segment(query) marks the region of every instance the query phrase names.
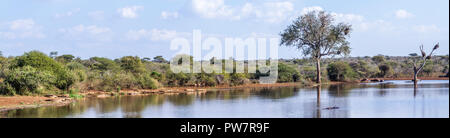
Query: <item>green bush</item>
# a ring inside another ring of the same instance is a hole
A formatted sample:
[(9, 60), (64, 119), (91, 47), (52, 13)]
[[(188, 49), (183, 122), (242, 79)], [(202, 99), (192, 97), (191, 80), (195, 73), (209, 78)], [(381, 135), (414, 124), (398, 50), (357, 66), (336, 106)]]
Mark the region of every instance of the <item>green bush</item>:
[(97, 70), (102, 72), (109, 71), (115, 71), (121, 68), (120, 67), (114, 61), (107, 58), (96, 57), (92, 57), (94, 58), (91, 58), (87, 61), (83, 62), (86, 67), (88, 67), (93, 70)]
[(181, 73), (183, 72), (179, 73), (173, 73), (172, 71), (168, 70), (166, 74), (166, 80), (167, 78), (166, 82), (167, 81), (166, 83), (170, 86), (183, 86), (188, 83), (191, 78), (191, 74)]
[(122, 57), (120, 60), (120, 65), (122, 69), (128, 72), (137, 73), (141, 73), (145, 72), (145, 69), (141, 59), (139, 57), (125, 56), (127, 57)]
[(24, 66), (26, 67), (17, 68), (7, 73), (7, 74), (1, 89), (2, 90), (2, 94), (12, 95), (16, 94), (21, 95), (40, 94), (44, 92), (45, 90), (49, 90), (52, 86), (51, 84), (54, 84), (56, 80), (56, 77), (51, 73), (47, 71), (39, 71), (36, 69), (30, 66)]
[(376, 55), (378, 56), (374, 56), (372, 59), (372, 61), (376, 63), (376, 64), (380, 64), (385, 62), (386, 61), (385, 56), (381, 55)]
[(215, 79), (216, 74), (214, 73), (212, 73), (208, 74), (203, 72), (201, 73), (196, 74), (195, 80), (196, 78), (196, 84), (200, 84), (202, 86), (216, 86), (217, 84), (216, 80)]
[(32, 67), (38, 71), (44, 72), (48, 72), (52, 75), (56, 77), (56, 79), (53, 84), (54, 85), (58, 88), (60, 89), (67, 90), (75, 83), (75, 79), (68, 69), (61, 64), (57, 62), (43, 53), (36, 51), (31, 51), (33, 52), (26, 53), (22, 56), (16, 57), (13, 62), (13, 63), (10, 68), (13, 69), (19, 68), (23, 67), (28, 66)]
[(245, 74), (241, 73), (232, 73), (230, 76), (230, 85), (233, 86), (241, 85), (245, 84), (245, 81), (248, 80)]
[(287, 65), (283, 63), (279, 63), (278, 68), (278, 79), (277, 81), (281, 83), (286, 82), (297, 82), (301, 80), (301, 76), (298, 70), (295, 68), (291, 66)]
[(71, 62), (67, 64), (66, 67), (71, 70), (85, 70), (86, 68), (83, 64), (76, 62)]
[(143, 74), (138, 76), (138, 82), (141, 88), (144, 89), (157, 89), (159, 86), (159, 82), (153, 78), (152, 78), (150, 74)]
[(376, 76), (379, 71), (378, 67), (369, 65), (366, 61), (361, 60), (357, 62), (354, 62), (350, 63), (351, 68), (357, 73), (359, 77), (364, 78), (372, 77), (376, 77)]
[(392, 67), (386, 64), (382, 64), (384, 65), (379, 65), (379, 69), (380, 71), (378, 76), (381, 77), (391, 77), (393, 75), (393, 71)]
[(0, 83), (0, 95), (5, 95), (12, 96), (16, 95), (16, 92), (15, 88), (14, 88), (8, 83)]
[(327, 70), (328, 76), (331, 81), (348, 81), (357, 77), (355, 76), (357, 75), (353, 70), (348, 63), (339, 61), (339, 62), (332, 63), (328, 65)]

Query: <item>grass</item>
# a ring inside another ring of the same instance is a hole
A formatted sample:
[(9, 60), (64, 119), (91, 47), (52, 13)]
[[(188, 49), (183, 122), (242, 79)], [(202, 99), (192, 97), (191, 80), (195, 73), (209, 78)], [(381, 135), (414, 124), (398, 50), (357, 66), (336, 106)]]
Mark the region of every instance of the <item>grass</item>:
[(69, 97), (75, 99), (79, 99), (84, 98), (84, 96), (79, 94), (72, 94), (74, 93), (70, 94), (69, 93)]

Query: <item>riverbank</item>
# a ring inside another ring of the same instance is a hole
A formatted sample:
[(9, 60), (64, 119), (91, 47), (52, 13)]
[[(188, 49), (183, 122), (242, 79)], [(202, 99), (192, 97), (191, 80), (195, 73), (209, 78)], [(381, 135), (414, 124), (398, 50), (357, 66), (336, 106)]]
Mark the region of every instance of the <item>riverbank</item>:
[[(82, 92), (79, 93), (78, 96), (86, 98), (106, 98), (116, 96), (139, 96), (153, 94), (162, 94), (197, 93), (204, 93), (210, 90), (232, 89), (255, 88), (266, 88), (289, 87), (296, 87), (294, 86), (303, 87), (307, 87), (301, 83), (276, 83), (274, 84), (250, 84), (235, 86), (227, 86), (205, 87), (165, 87), (157, 89), (148, 90), (144, 89), (136, 90), (122, 90), (119, 92), (92, 91)], [(67, 95), (48, 95), (44, 96), (0, 96), (0, 112), (4, 112), (10, 110), (22, 109), (27, 108), (35, 108), (49, 106), (63, 106), (71, 103), (77, 100), (71, 98)], [(331, 84), (336, 84), (340, 82), (332, 82)]]
[(28, 108), (35, 108), (47, 106), (63, 106), (71, 103), (76, 100), (71, 99), (73, 98), (63, 97), (55, 97), (35, 96), (11, 96), (13, 97), (0, 96), (0, 113), (5, 111), (12, 110)]

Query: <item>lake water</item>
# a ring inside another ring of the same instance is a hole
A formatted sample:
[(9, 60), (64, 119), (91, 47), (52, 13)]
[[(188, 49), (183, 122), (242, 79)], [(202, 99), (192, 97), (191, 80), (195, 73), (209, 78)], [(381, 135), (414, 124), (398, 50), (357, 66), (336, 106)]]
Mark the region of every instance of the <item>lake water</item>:
[[(141, 96), (124, 96), (101, 99), (95, 98), (79, 101), (63, 107), (44, 107), (32, 109), (26, 109), (14, 110), (1, 114), (0, 117), (23, 118), (37, 118), (41, 117), (50, 118), (138, 118), (449, 118), (449, 80), (437, 81), (424, 81), (420, 82), (418, 90), (414, 90), (412, 82), (406, 81), (389, 81), (382, 83), (322, 86), (321, 88), (295, 88), (297, 87), (240, 89), (211, 91), (206, 93), (190, 94), (157, 95)], [(330, 107), (339, 107), (334, 109), (329, 110)]]

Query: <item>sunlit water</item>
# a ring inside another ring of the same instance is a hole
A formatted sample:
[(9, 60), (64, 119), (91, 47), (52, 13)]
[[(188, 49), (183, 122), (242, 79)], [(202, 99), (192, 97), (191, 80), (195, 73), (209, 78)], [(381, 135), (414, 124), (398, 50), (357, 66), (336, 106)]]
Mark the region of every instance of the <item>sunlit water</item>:
[[(0, 115), (0, 117), (22, 117), (31, 118), (40, 117), (51, 118), (55, 117), (76, 118), (132, 118), (136, 117), (147, 118), (449, 118), (449, 80), (443, 81), (422, 81), (415, 92), (411, 82), (405, 81), (389, 81), (382, 83), (322, 86), (322, 88), (298, 88), (294, 87), (278, 88), (264, 88), (212, 91), (200, 94), (148, 95), (150, 96), (125, 96), (101, 99), (95, 98), (79, 101), (67, 106), (59, 107), (44, 107), (33, 109), (25, 109), (9, 111)], [(330, 107), (339, 107), (338, 109), (326, 110)]]

